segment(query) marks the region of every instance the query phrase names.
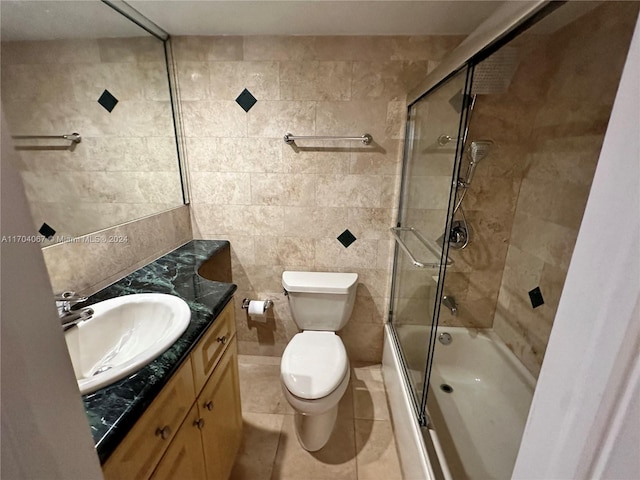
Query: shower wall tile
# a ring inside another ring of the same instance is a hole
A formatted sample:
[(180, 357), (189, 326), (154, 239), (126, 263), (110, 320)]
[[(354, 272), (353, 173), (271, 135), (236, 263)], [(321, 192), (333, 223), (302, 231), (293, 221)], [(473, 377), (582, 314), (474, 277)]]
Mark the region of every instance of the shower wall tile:
[[(523, 37), (515, 42), (520, 48), (520, 63), (506, 94), (478, 96), (469, 131), (469, 139), (484, 138), (495, 141), (488, 157), (477, 167), (475, 176), (464, 203), (466, 216), (473, 228), (472, 240), (467, 249), (451, 253), (455, 262), (452, 270), (466, 276), (469, 284), (448, 275), (444, 290), (460, 298), (458, 317), (444, 320), (467, 326), (491, 326), (535, 377), (539, 373), (591, 184), (616, 89), (638, 9), (638, 4), (615, 2), (601, 5), (571, 24), (546, 37)], [(533, 310), (528, 293), (534, 287), (539, 287), (545, 300), (544, 304)]]
[[(381, 361), (383, 327), (388, 310), (393, 244), (388, 228), (396, 221), (406, 109), (404, 100), (408, 91), (424, 79), (425, 72), (461, 41), (462, 37), (289, 37), (255, 36), (247, 37), (178, 37), (173, 39), (184, 116), (190, 180), (193, 192), (191, 211), (195, 238), (227, 238), (231, 241), (233, 278), (239, 288), (237, 297), (272, 298), (276, 305), (264, 325), (252, 321), (241, 308), (236, 315), (241, 352), (280, 355), (289, 339), (297, 332), (282, 294), (281, 275), (285, 269), (348, 272), (359, 273), (356, 306), (349, 326), (341, 333), (352, 360)], [(357, 142), (302, 140), (293, 146), (284, 144), (283, 135), (288, 132), (303, 136), (350, 136), (368, 133), (375, 139), (370, 147)], [(248, 88), (258, 101), (247, 114), (233, 102), (243, 88)], [(336, 238), (347, 229), (358, 239), (346, 249)]]

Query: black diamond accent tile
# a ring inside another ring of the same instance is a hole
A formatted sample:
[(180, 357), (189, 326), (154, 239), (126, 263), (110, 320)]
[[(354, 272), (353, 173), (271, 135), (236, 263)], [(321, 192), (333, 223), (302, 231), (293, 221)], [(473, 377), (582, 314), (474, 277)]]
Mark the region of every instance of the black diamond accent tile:
[(531, 302), (533, 308), (537, 308), (539, 306), (544, 304), (544, 300), (541, 291), (539, 287), (537, 287), (532, 290), (528, 292)]
[(56, 231), (46, 223), (43, 223), (39, 230), (39, 233), (48, 239), (52, 238)]
[(112, 111), (118, 102), (118, 99), (112, 95), (106, 88), (98, 100), (98, 103), (105, 108), (108, 112), (112, 112)]
[(356, 237), (347, 229), (338, 236), (337, 240), (341, 242), (345, 248), (349, 247), (352, 243), (356, 241)]
[(254, 106), (257, 101), (257, 99), (245, 88), (240, 95), (236, 98), (236, 102), (247, 112)]

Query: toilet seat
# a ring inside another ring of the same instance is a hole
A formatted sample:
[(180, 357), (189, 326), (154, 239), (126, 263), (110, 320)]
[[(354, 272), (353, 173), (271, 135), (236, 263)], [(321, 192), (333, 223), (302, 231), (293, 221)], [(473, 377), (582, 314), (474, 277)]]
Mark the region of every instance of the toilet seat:
[(305, 331), (295, 335), (288, 344), (283, 354), (281, 364), (281, 378), (288, 391), (297, 397), (309, 400), (320, 399), (332, 393), (343, 381), (348, 371), (348, 362), (345, 348), (340, 338), (334, 332), (318, 331)]

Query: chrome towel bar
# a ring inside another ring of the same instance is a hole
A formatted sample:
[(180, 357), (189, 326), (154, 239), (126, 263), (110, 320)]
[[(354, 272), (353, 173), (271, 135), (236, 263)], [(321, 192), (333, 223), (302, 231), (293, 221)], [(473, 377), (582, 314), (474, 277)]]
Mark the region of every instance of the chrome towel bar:
[(296, 136), (290, 133), (284, 134), (284, 142), (288, 144), (293, 144), (297, 140), (334, 140), (357, 141), (361, 141), (365, 145), (369, 145), (373, 139), (371, 135), (366, 133), (361, 136)]
[[(401, 248), (408, 256), (414, 266), (421, 268), (441, 268), (441, 262), (421, 262), (416, 259), (400, 236), (398, 232), (407, 231), (413, 233), (420, 242), (437, 258), (439, 258), (441, 254), (438, 250), (437, 246), (435, 246), (421, 235), (419, 231), (412, 227), (392, 227), (390, 230), (396, 241)], [(447, 258), (446, 265), (448, 266), (453, 264), (453, 260)]]
[(75, 132), (70, 134), (56, 135), (15, 135), (11, 137), (14, 139), (62, 139), (70, 141), (74, 143), (80, 143), (82, 139), (80, 134)]

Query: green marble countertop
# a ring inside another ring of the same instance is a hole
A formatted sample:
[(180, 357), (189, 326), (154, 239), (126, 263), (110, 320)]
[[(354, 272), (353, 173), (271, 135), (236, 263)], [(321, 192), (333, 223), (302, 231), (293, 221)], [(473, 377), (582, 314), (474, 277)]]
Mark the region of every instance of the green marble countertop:
[(199, 275), (198, 271), (204, 263), (202, 270), (210, 272), (215, 269), (208, 260), (220, 255), (228, 255), (229, 241), (193, 240), (91, 296), (84, 306), (119, 296), (140, 293), (164, 293), (177, 296), (186, 301), (191, 310), (190, 324), (185, 332), (169, 349), (143, 368), (123, 379), (93, 393), (83, 396), (85, 408), (100, 461), (105, 462), (181, 364), (188, 356), (192, 349), (230, 300), (237, 287), (231, 283), (209, 280)]

